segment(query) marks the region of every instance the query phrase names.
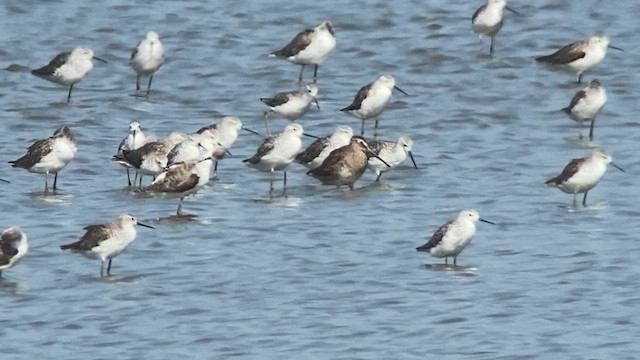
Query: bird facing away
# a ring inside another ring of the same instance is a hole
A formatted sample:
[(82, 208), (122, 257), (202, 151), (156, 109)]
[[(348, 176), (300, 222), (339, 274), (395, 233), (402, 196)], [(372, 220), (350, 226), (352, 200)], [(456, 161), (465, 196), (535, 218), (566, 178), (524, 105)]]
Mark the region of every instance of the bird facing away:
[[(578, 91), (572, 99), (568, 107), (561, 109), (569, 115), (572, 120), (577, 121), (581, 131), (583, 122), (590, 122), (589, 140), (593, 142), (593, 137), (594, 125), (596, 117), (607, 101), (607, 95), (604, 88), (596, 78), (590, 82), (588, 86)], [(582, 138), (582, 133), (580, 133), (580, 138)]]
[(10, 162), (14, 168), (23, 168), (32, 173), (45, 174), (45, 192), (48, 192), (48, 174), (55, 174), (53, 188), (54, 193), (57, 188), (57, 184), (58, 172), (66, 166), (74, 157), (77, 150), (75, 137), (68, 127), (63, 126), (54, 131), (52, 136), (46, 139), (38, 140), (29, 147), (26, 154), (18, 159)]
[(596, 34), (587, 39), (569, 44), (560, 49), (552, 54), (538, 57), (535, 60), (539, 62), (546, 63), (565, 71), (576, 73), (578, 77), (577, 83), (581, 83), (583, 73), (601, 62), (606, 55), (607, 48), (611, 48), (616, 50), (623, 51), (621, 48), (610, 45), (608, 38), (600, 34)]
[(190, 161), (178, 163), (173, 165), (157, 176), (153, 183), (144, 189), (145, 192), (156, 193), (163, 193), (178, 194), (180, 198), (176, 213), (177, 216), (183, 216), (182, 211), (182, 204), (185, 197), (195, 192), (209, 182), (211, 168), (213, 163), (212, 158), (209, 157), (199, 161)]
[(154, 229), (153, 227), (139, 222), (131, 214), (121, 214), (110, 223), (95, 225), (90, 225), (85, 227), (86, 233), (76, 242), (60, 246), (61, 250), (67, 250), (80, 253), (90, 258), (99, 258), (101, 261), (100, 276), (105, 276), (105, 263), (109, 262), (106, 271), (106, 275), (110, 277), (112, 259), (124, 251), (134, 240), (137, 234), (135, 226), (136, 225)]
[(338, 187), (346, 184), (352, 191), (354, 188), (354, 184), (364, 172), (371, 157), (376, 157), (382, 162), (386, 164), (386, 162), (373, 152), (369, 147), (366, 141), (360, 137), (352, 137), (349, 144), (332, 151), (319, 167), (310, 170), (306, 173), (321, 181), (323, 185), (334, 185)]
[(330, 136), (323, 137), (316, 140), (304, 151), (296, 156), (295, 161), (303, 165), (309, 169), (313, 169), (321, 165), (326, 158), (334, 150), (349, 144), (353, 135), (353, 131), (350, 126), (342, 125), (338, 125), (335, 129), (334, 133)]
[(93, 50), (85, 47), (76, 47), (72, 52), (63, 52), (54, 57), (48, 64), (40, 68), (30, 71), (33, 75), (58, 84), (70, 86), (66, 102), (70, 102), (71, 95), (74, 84), (82, 80), (87, 73), (93, 68), (92, 58), (106, 63), (106, 61), (100, 58), (94, 56)]
[(286, 190), (286, 168), (295, 158), (302, 146), (301, 138), (303, 134), (303, 130), (302, 126), (296, 123), (292, 123), (287, 125), (282, 133), (266, 138), (252, 157), (242, 160), (246, 165), (255, 169), (266, 172), (284, 171), (284, 187)]
[(317, 100), (318, 92), (318, 88), (315, 83), (309, 83), (302, 89), (298, 91), (283, 92), (277, 93), (273, 98), (259, 98), (262, 102), (269, 106), (269, 110), (264, 112), (264, 117), (268, 137), (271, 134), (268, 121), (268, 112), (274, 112), (280, 115), (284, 118), (290, 121), (295, 121), (304, 116), (309, 109), (313, 101), (319, 110), (320, 108)]
[(369, 141), (368, 144), (372, 151), (385, 161), (389, 166), (386, 165), (376, 158), (370, 158), (368, 162), (368, 167), (375, 172), (377, 176), (376, 181), (379, 181), (382, 173), (391, 170), (400, 164), (409, 156), (415, 168), (418, 169), (411, 150), (412, 150), (413, 142), (409, 136), (400, 136), (396, 142), (380, 140)]
[(586, 208), (587, 195), (588, 191), (595, 187), (603, 176), (609, 164), (624, 172), (624, 170), (613, 162), (612, 158), (604, 149), (597, 149), (592, 152), (591, 156), (587, 157), (573, 159), (566, 165), (561, 174), (546, 181), (545, 184), (555, 187), (568, 194), (574, 194), (573, 203), (573, 207), (576, 208), (576, 197), (578, 193), (584, 193), (582, 204)]
[(415, 249), (419, 252), (428, 252), (432, 257), (445, 258), (445, 264), (448, 264), (448, 257), (454, 257), (454, 266), (457, 266), (457, 258), (460, 254), (470, 242), (476, 231), (476, 222), (480, 221), (491, 224), (495, 224), (493, 222), (480, 218), (478, 212), (472, 209), (468, 209), (460, 212), (456, 220), (450, 221), (439, 227), (426, 244)]
[(335, 48), (336, 42), (333, 28), (329, 22), (325, 21), (318, 25), (313, 29), (306, 29), (297, 34), (286, 46), (279, 50), (273, 52), (268, 56), (282, 58), (302, 66), (299, 77), (299, 82), (303, 82), (303, 74), (305, 65), (314, 65), (314, 73), (313, 78), (316, 83), (317, 75), (318, 65), (326, 60), (330, 52)]
[(142, 76), (149, 76), (149, 79), (146, 92), (147, 97), (149, 95), (154, 74), (162, 65), (164, 62), (164, 49), (157, 33), (151, 31), (147, 33), (146, 38), (139, 42), (137, 46), (133, 50), (131, 54), (130, 61), (131, 66), (137, 74), (136, 83), (136, 91), (140, 91), (140, 80)]
[(14, 226), (4, 230), (1, 234), (0, 241), (0, 277), (2, 277), (2, 271), (12, 267), (17, 264), (20, 259), (27, 253), (29, 248), (26, 236), (18, 227)]
[(395, 85), (395, 79), (390, 75), (382, 75), (373, 82), (362, 87), (357, 93), (352, 103), (341, 110), (350, 114), (362, 120), (361, 136), (364, 136), (364, 122), (366, 119), (375, 118), (375, 122), (374, 131), (377, 132), (378, 124), (378, 117), (385, 109), (390, 100), (393, 88), (408, 96), (408, 94)]
[(487, 2), (476, 10), (472, 17), (472, 28), (474, 33), (478, 34), (480, 38), (484, 35), (491, 37), (490, 54), (491, 56), (493, 54), (495, 37), (503, 25), (503, 10), (506, 9), (516, 14), (520, 14), (516, 11), (508, 6), (506, 0), (487, 0)]
[[(117, 151), (117, 155), (121, 155), (123, 151), (128, 150), (135, 150), (141, 147), (148, 141), (146, 136), (143, 132), (141, 128), (141, 124), (137, 121), (132, 121), (129, 125), (129, 132), (127, 136), (122, 140), (119, 146)], [(128, 185), (131, 186), (132, 184), (129, 169), (133, 167), (125, 162), (120, 162), (121, 165), (126, 168), (127, 172), (128, 180)], [(137, 170), (136, 172), (136, 178), (134, 178), (134, 184), (137, 178)]]

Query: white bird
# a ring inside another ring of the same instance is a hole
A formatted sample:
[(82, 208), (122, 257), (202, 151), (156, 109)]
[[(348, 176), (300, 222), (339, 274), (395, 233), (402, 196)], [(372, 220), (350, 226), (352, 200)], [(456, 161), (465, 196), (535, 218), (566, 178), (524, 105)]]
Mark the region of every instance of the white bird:
[(307, 29), (297, 34), (286, 46), (279, 50), (273, 52), (268, 56), (282, 58), (302, 66), (299, 77), (299, 81), (302, 82), (304, 69), (305, 65), (314, 65), (314, 83), (317, 79), (317, 75), (318, 65), (326, 60), (330, 52), (335, 48), (336, 42), (333, 29), (330, 22), (326, 21), (316, 26), (314, 29)]
[(110, 271), (113, 258), (117, 256), (125, 250), (135, 239), (137, 234), (135, 225), (152, 228), (154, 227), (138, 222), (135, 217), (128, 214), (122, 214), (110, 223), (95, 225), (90, 225), (85, 227), (86, 233), (76, 242), (70, 244), (59, 246), (63, 250), (69, 250), (80, 253), (90, 258), (99, 258), (101, 261), (100, 275), (104, 277), (104, 266), (108, 259), (108, 264), (105, 275), (110, 276)]
[(164, 49), (157, 33), (150, 31), (147, 34), (145, 39), (138, 43), (137, 47), (133, 49), (130, 59), (130, 64), (131, 66), (137, 74), (136, 83), (136, 91), (140, 91), (140, 78), (143, 76), (149, 76), (148, 87), (147, 85), (146, 95), (149, 95), (154, 73), (161, 67), (164, 62)]
[(413, 142), (409, 136), (400, 136), (396, 142), (380, 140), (367, 141), (371, 150), (386, 162), (386, 164), (374, 157), (370, 158), (368, 162), (368, 167), (375, 172), (377, 176), (376, 181), (379, 181), (383, 172), (389, 171), (405, 161), (408, 154), (415, 168), (418, 169), (411, 150), (412, 150)]
[(456, 220), (447, 222), (436, 230), (427, 243), (417, 248), (417, 252), (428, 252), (431, 256), (439, 258), (445, 258), (445, 264), (448, 264), (448, 257), (454, 257), (454, 266), (457, 266), (457, 258), (469, 243), (476, 232), (476, 222), (480, 221), (491, 224), (495, 224), (493, 222), (480, 218), (478, 212), (472, 209), (468, 209), (460, 212)]
[(487, 2), (476, 10), (472, 17), (472, 27), (474, 32), (479, 35), (480, 39), (484, 35), (491, 37), (490, 54), (493, 55), (494, 45), (494, 38), (503, 25), (503, 10), (506, 9), (516, 14), (520, 14), (518, 12), (508, 6), (506, 0), (487, 0)]
[(556, 187), (565, 193), (574, 195), (573, 202), (574, 209), (576, 206), (576, 197), (578, 193), (584, 193), (582, 204), (586, 208), (587, 192), (596, 186), (603, 176), (609, 164), (624, 172), (624, 170), (613, 162), (612, 158), (604, 149), (597, 149), (592, 152), (591, 156), (587, 157), (573, 159), (566, 165), (561, 174), (546, 181), (545, 184)]
[(623, 51), (621, 48), (610, 45), (608, 38), (600, 34), (596, 34), (587, 39), (569, 44), (560, 49), (552, 54), (538, 57), (535, 60), (539, 62), (547, 63), (560, 69), (566, 71), (576, 73), (578, 77), (577, 83), (581, 82), (583, 73), (601, 62), (606, 55), (607, 48), (611, 48), (616, 50)]
[(18, 227), (14, 226), (4, 230), (1, 234), (0, 241), (0, 277), (2, 277), (2, 272), (4, 269), (8, 269), (16, 265), (19, 261), (28, 251), (29, 246), (27, 241), (27, 237)]
[(180, 199), (176, 213), (178, 216), (182, 216), (182, 204), (185, 197), (197, 191), (198, 189), (207, 184), (210, 179), (210, 171), (213, 163), (212, 158), (209, 157), (199, 161), (188, 161), (174, 164), (163, 171), (153, 182), (153, 183), (144, 189), (145, 192), (158, 193), (178, 194)]
[(318, 92), (318, 88), (315, 83), (309, 83), (302, 89), (298, 91), (283, 92), (277, 93), (274, 97), (268, 98), (259, 98), (262, 102), (269, 106), (270, 110), (264, 112), (264, 117), (267, 131), (267, 135), (270, 135), (270, 130), (268, 120), (268, 112), (275, 112), (290, 121), (295, 121), (304, 116), (309, 109), (312, 102), (315, 102), (319, 110), (320, 108), (317, 100)]
[[(578, 122), (581, 130), (583, 121), (590, 122), (590, 128), (589, 137), (590, 141), (593, 141), (593, 135), (595, 119), (598, 114), (605, 104), (607, 100), (607, 95), (604, 88), (596, 78), (590, 82), (588, 86), (577, 92), (572, 99), (569, 106), (561, 109), (570, 116), (571, 119)], [(580, 133), (580, 138), (582, 138), (582, 133)]]
[(148, 142), (138, 149), (132, 150), (125, 150), (120, 154), (113, 156), (112, 161), (132, 167), (138, 170), (140, 177), (140, 187), (142, 182), (142, 176), (146, 175), (154, 177), (162, 173), (167, 165), (168, 160), (167, 156), (169, 152), (175, 144), (171, 141), (166, 140), (162, 141), (154, 141)]
[(303, 134), (303, 130), (302, 126), (296, 123), (291, 123), (286, 126), (283, 132), (274, 136), (268, 137), (263, 142), (252, 157), (242, 160), (246, 165), (255, 169), (266, 172), (284, 171), (284, 189), (286, 189), (286, 168), (295, 158), (302, 146), (301, 138)]
[(377, 132), (378, 124), (378, 117), (385, 109), (390, 100), (393, 88), (408, 96), (408, 94), (395, 85), (395, 79), (390, 75), (382, 75), (373, 82), (362, 87), (357, 93), (352, 103), (341, 110), (346, 112), (362, 120), (361, 136), (364, 136), (364, 120), (371, 118), (375, 118), (375, 124), (374, 131)]
[(106, 61), (95, 56), (93, 50), (85, 47), (76, 47), (72, 52), (63, 52), (54, 57), (48, 64), (40, 68), (30, 71), (33, 75), (58, 84), (70, 86), (66, 102), (70, 102), (71, 95), (74, 84), (82, 80), (87, 73), (93, 68), (92, 58), (106, 63)]
[(329, 155), (332, 151), (349, 144), (354, 132), (351, 127), (344, 125), (338, 125), (332, 135), (323, 137), (316, 140), (302, 152), (296, 156), (295, 161), (303, 165), (309, 169), (313, 169), (321, 165), (322, 163)]
[[(260, 135), (259, 133), (244, 126), (239, 118), (232, 116), (225, 116), (216, 123), (201, 128), (195, 133), (199, 134), (210, 133), (214, 140), (224, 148), (225, 152), (228, 152), (231, 147), (237, 139), (239, 130), (244, 130), (253, 134)], [(214, 154), (216, 159), (214, 168), (214, 172), (217, 171), (218, 164), (217, 160), (223, 158), (224, 154), (218, 154)]]
[(75, 137), (68, 127), (62, 126), (55, 131), (52, 136), (46, 139), (36, 141), (28, 149), (26, 154), (18, 159), (10, 162), (14, 168), (23, 168), (32, 173), (45, 174), (45, 192), (48, 192), (48, 174), (55, 174), (53, 188), (54, 193), (57, 188), (57, 182), (58, 172), (68, 165), (75, 156), (77, 150)]
[[(118, 148), (117, 153), (120, 156), (124, 150), (135, 150), (143, 146), (147, 141), (147, 137), (143, 132), (141, 128), (141, 124), (137, 121), (132, 121), (129, 125), (129, 132), (127, 136), (122, 140)], [(127, 172), (128, 180), (128, 185), (131, 186), (132, 184), (130, 177), (129, 169), (133, 167), (125, 162), (119, 162), (122, 166), (126, 168)], [(136, 177), (133, 179), (135, 184), (137, 177), (137, 170), (136, 173)]]

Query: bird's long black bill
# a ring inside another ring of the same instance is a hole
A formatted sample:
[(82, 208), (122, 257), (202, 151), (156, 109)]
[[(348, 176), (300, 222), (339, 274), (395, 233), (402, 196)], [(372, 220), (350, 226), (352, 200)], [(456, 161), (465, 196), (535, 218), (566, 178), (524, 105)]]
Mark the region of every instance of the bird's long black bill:
[(303, 133), (304, 136), (311, 137), (309, 138), (319, 139), (319, 137), (317, 136), (305, 133)]
[(417, 169), (418, 169), (417, 165), (415, 161), (411, 151), (409, 151), (408, 154), (416, 170)]
[(100, 61), (104, 63), (108, 63), (109, 62), (101, 58), (94, 56), (93, 55), (93, 59)]
[(395, 89), (402, 93), (406, 96), (408, 96), (410, 95), (398, 87), (396, 86), (394, 86), (394, 90)]
[(372, 152), (371, 151), (372, 156), (378, 159), (379, 160), (388, 167), (391, 168), (391, 167), (386, 161), (376, 154)]
[(508, 6), (505, 6), (505, 9), (517, 15), (521, 15), (521, 14), (512, 8)]
[(485, 219), (480, 218), (479, 221), (480, 221), (494, 225), (495, 225), (495, 223), (487, 220)]
[(0, 179), (0, 182), (8, 183), (9, 185), (10, 182), (6, 180), (2, 179)]
[(319, 111), (320, 109), (320, 107), (318, 102), (316, 98), (314, 101), (318, 109)]
[(145, 224), (138, 222), (137, 225), (153, 229), (155, 229), (155, 227)]
[(609, 48), (620, 51), (624, 51), (625, 50), (616, 46), (610, 45), (608, 45), (608, 49)]
[(225, 149), (225, 153), (229, 155), (229, 156), (233, 156), (231, 152), (227, 149)]
[(246, 131), (254, 134), (260, 136), (261, 136), (263, 135), (255, 131), (243, 126), (242, 129)]
[(612, 166), (623, 172), (627, 172), (625, 170), (616, 164), (615, 163), (611, 163)]

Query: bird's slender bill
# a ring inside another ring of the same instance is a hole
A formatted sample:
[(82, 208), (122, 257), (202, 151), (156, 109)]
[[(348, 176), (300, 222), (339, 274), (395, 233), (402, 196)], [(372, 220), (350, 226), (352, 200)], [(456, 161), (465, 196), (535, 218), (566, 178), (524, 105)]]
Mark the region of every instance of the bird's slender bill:
[(625, 170), (616, 164), (612, 162), (611, 165), (619, 170), (623, 172), (627, 172)]
[(93, 55), (93, 59), (100, 61), (104, 63), (108, 63), (109, 62), (101, 58), (94, 56)]
[(317, 99), (314, 99), (314, 101), (318, 109), (319, 111), (320, 109), (320, 107), (318, 102)]
[(252, 133), (256, 135), (262, 136), (263, 135), (255, 131), (243, 126), (242, 129), (248, 132)]
[(311, 138), (318, 139), (319, 139), (319, 137), (311, 134), (305, 133), (303, 133), (303, 135)]
[(480, 221), (494, 225), (495, 225), (495, 223), (487, 220), (485, 219), (480, 218), (479, 221)]
[(407, 96), (409, 96), (409, 94), (408, 94), (404, 91), (398, 87), (396, 86), (394, 86), (394, 90), (395, 89)]
[(505, 6), (505, 9), (517, 15), (519, 15), (521, 14), (512, 8), (508, 6)]
[(417, 169), (418, 169), (417, 165), (414, 159), (413, 155), (411, 151), (409, 151), (408, 154), (409, 155), (412, 162), (416, 170)]
[(155, 227), (145, 224), (138, 222), (137, 221), (137, 225), (153, 229), (155, 229)]

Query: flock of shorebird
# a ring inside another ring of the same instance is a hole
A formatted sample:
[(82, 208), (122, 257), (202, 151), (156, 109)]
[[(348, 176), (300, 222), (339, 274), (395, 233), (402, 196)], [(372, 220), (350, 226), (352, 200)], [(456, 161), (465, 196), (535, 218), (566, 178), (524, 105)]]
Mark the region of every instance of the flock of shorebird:
[[(338, 125), (332, 135), (318, 138), (302, 152), (302, 136), (307, 135), (296, 121), (305, 115), (314, 102), (319, 110), (317, 81), (318, 67), (329, 55), (336, 45), (333, 26), (325, 21), (313, 28), (300, 32), (284, 47), (269, 54), (301, 66), (298, 90), (278, 93), (271, 97), (259, 99), (269, 107), (264, 113), (266, 137), (254, 155), (242, 161), (249, 167), (266, 172), (284, 171), (283, 194), (286, 194), (286, 168), (294, 161), (308, 168), (307, 174), (327, 185), (348, 186), (350, 190), (368, 167), (375, 172), (377, 182), (383, 173), (397, 166), (409, 157), (417, 169), (411, 150), (414, 142), (407, 136), (402, 136), (395, 141), (369, 140), (364, 138), (366, 119), (375, 119), (374, 139), (377, 135), (378, 118), (389, 102), (394, 89), (408, 95), (396, 85), (393, 76), (385, 74), (358, 90), (351, 104), (340, 110), (362, 120), (360, 136), (355, 136), (350, 126)], [(179, 202), (176, 214), (180, 217), (184, 197), (196, 191), (210, 180), (211, 170), (228, 153), (240, 130), (258, 133), (245, 127), (237, 117), (226, 116), (216, 123), (203, 127), (191, 134), (173, 132), (164, 139), (145, 135), (138, 121), (130, 122), (129, 133), (121, 142), (112, 160), (126, 168), (129, 186), (140, 192), (177, 194)], [(130, 214), (122, 214), (110, 223), (87, 226), (85, 234), (76, 242), (61, 246), (61, 250), (70, 250), (101, 259), (101, 275), (110, 275), (112, 258), (121, 253), (136, 237), (136, 225), (153, 228), (139, 222)], [(58, 173), (75, 157), (76, 140), (69, 127), (61, 126), (49, 137), (35, 142), (29, 147), (25, 155), (10, 163), (14, 167), (45, 175), (45, 193), (49, 188), (49, 174), (54, 174), (53, 191), (57, 189)], [(587, 192), (599, 182), (609, 164), (616, 166), (608, 152), (597, 148), (589, 157), (572, 160), (557, 177), (550, 179), (546, 183), (574, 196), (574, 208), (577, 194), (584, 193), (583, 203), (586, 207)], [(458, 218), (441, 226), (425, 244), (416, 249), (440, 258), (453, 258), (453, 264), (457, 266), (457, 257), (475, 234), (477, 221), (493, 223), (480, 217), (474, 209), (460, 211)], [(537, 61), (577, 74), (579, 84), (584, 72), (595, 66), (605, 57), (607, 48), (621, 49), (611, 46), (604, 35), (595, 35), (585, 40), (569, 44), (550, 55), (538, 57)], [(72, 51), (59, 54), (43, 67), (33, 70), (32, 74), (52, 82), (68, 86), (67, 102), (71, 101), (72, 89), (93, 67), (92, 59), (107, 62), (95, 56), (91, 48), (79, 47)], [(150, 96), (153, 77), (164, 61), (164, 50), (157, 33), (149, 32), (133, 51), (129, 63), (136, 73), (136, 94), (141, 90), (140, 82), (143, 75), (149, 78), (144, 96)], [(596, 116), (607, 100), (606, 93), (598, 80), (592, 80), (587, 87), (577, 92), (564, 111), (581, 126), (585, 122), (590, 123), (589, 139), (593, 140), (593, 128)], [(506, 0), (489, 0), (472, 15), (472, 29), (478, 36), (491, 36), (490, 54), (494, 53), (494, 39), (502, 26), (504, 9), (519, 13), (506, 5)], [(3, 230), (0, 242), (0, 272), (15, 265), (28, 251), (27, 236), (16, 226)], [(292, 122), (280, 133), (272, 136), (267, 116), (272, 112)], [(313, 81), (307, 84), (302, 83), (306, 65), (314, 65)], [(154, 179), (148, 186), (142, 187), (142, 176), (149, 176)], [(136, 173), (132, 180), (130, 170)]]

